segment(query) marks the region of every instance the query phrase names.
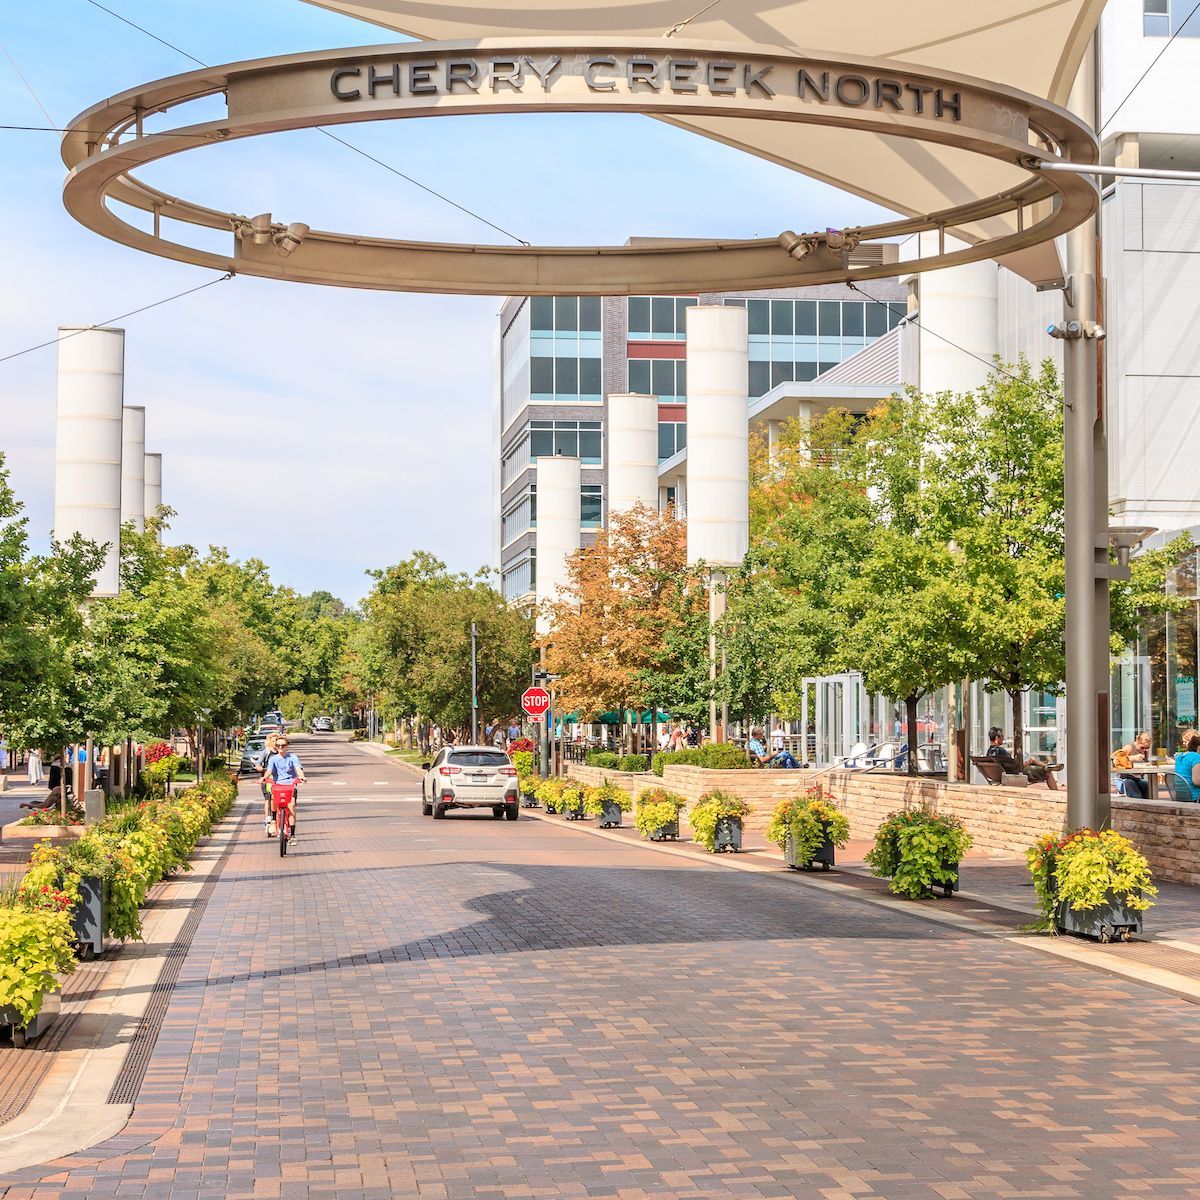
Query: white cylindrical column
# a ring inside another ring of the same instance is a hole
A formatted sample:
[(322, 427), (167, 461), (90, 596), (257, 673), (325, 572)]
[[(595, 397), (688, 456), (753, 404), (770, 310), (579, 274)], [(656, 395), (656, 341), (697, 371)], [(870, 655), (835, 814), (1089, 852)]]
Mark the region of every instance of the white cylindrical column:
[(122, 432), (121, 501), (121, 524), (132, 523), (138, 532), (144, 531), (145, 512), (145, 408), (141, 406), (124, 406)]
[(635, 394), (611, 394), (608, 398), (608, 415), (607, 420), (608, 512), (610, 516), (615, 513), (628, 511), (641, 504), (653, 511), (657, 509), (658, 487), (658, 402), (656, 396)]
[(144, 512), (147, 517), (155, 516), (162, 505), (162, 452), (149, 452), (144, 455)]
[(748, 509), (748, 337), (746, 308), (732, 306), (694, 306), (687, 309), (687, 552), (689, 565), (703, 561), (712, 567), (739, 567), (748, 549), (749, 514)]
[(559, 589), (568, 583), (567, 559), (580, 549), (581, 511), (581, 463), (578, 457), (542, 456), (538, 458), (536, 472), (537, 499), (536, 512), (536, 579), (535, 594), (539, 609), (537, 627), (539, 634), (548, 632), (549, 624), (539, 610), (544, 602), (557, 600)]
[(115, 596), (119, 589), (119, 543), (120, 539), (124, 330), (116, 329), (61, 327), (60, 334), (70, 335), (59, 343), (58, 354), (54, 538), (63, 542), (78, 534), (107, 548), (105, 559), (95, 576), (93, 596)]

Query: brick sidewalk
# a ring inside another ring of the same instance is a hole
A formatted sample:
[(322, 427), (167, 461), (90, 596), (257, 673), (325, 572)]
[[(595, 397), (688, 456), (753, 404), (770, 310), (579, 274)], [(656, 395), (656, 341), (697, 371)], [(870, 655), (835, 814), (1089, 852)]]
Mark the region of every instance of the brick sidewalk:
[(188, 952), (129, 1127), (101, 1148), (7, 1179), (6, 1197), (286, 1197), (350, 1200), (519, 1200), (918, 1197), (1184, 1197), (1200, 1193), (1200, 1012), (1178, 1000), (999, 942), (809, 888), (595, 838), (546, 822), (422, 818), (411, 800), (317, 798), (313, 787), (295, 855), (283, 861), (253, 821), (244, 828)]

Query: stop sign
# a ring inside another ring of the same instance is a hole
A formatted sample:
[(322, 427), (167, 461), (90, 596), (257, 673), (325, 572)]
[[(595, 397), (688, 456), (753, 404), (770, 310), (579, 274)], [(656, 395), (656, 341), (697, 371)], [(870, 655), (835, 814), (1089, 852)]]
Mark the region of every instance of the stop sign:
[(541, 687), (534, 686), (526, 690), (521, 697), (521, 706), (524, 712), (532, 719), (537, 720), (544, 716), (550, 706), (551, 698), (549, 692)]

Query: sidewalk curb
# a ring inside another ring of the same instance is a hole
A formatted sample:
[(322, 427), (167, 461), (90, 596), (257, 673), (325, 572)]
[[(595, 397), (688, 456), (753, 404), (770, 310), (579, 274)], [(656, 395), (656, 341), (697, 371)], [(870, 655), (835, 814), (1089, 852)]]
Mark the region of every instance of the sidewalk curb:
[[(1032, 933), (1014, 933), (1003, 927), (979, 920), (966, 914), (939, 910), (929, 905), (870, 894), (835, 880), (788, 870), (781, 862), (778, 866), (734, 855), (716, 854), (703, 858), (668, 843), (646, 841), (634, 843), (620, 835), (572, 821), (576, 831), (619, 843), (627, 847), (637, 847), (703, 864), (750, 872), (789, 881), (917, 919), (959, 929), (1058, 959), (1065, 960), (1163, 992), (1193, 1004), (1200, 1004), (1200, 981), (1163, 968), (1130, 963), (1113, 957), (1097, 946), (1071, 938)], [(553, 826), (555, 820), (541, 810), (522, 810), (522, 814)], [(958, 893), (961, 900), (992, 904), (987, 898), (973, 893)]]
[[(143, 941), (126, 943), (121, 955), (112, 961), (96, 994), (81, 1008), (76, 1024), (62, 1048), (55, 1051), (56, 1060), (22, 1112), (0, 1128), (0, 1174), (6, 1175), (88, 1149), (120, 1133), (132, 1115), (135, 1104), (107, 1104), (108, 1094), (125, 1066), (126, 1058), (169, 954), (193, 906), (189, 905), (176, 909), (164, 904), (146, 911)], [(215, 876), (223, 851), (235, 839), (243, 822), (242, 806), (254, 804), (254, 796), (239, 795), (232, 809), (201, 847), (192, 872), (169, 879), (164, 899), (196, 898), (207, 881)]]
[(387, 748), (378, 743), (360, 742), (351, 742), (346, 744), (360, 750), (373, 757), (381, 759), (391, 764), (409, 769), (420, 778), (423, 774), (419, 767), (390, 754)]

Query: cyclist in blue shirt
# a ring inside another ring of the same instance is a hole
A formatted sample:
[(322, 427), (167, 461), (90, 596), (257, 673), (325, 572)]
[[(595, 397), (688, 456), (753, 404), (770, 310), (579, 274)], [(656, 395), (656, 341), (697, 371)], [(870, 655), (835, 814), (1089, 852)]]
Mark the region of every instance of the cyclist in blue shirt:
[[(264, 781), (269, 788), (272, 783), (283, 785), (306, 783), (306, 777), (298, 757), (289, 751), (289, 743), (286, 736), (276, 737), (274, 753), (268, 758), (264, 773)], [(292, 811), (293, 816), (290, 836), (295, 839), (295, 823), (294, 819), (298, 790), (293, 792)]]

